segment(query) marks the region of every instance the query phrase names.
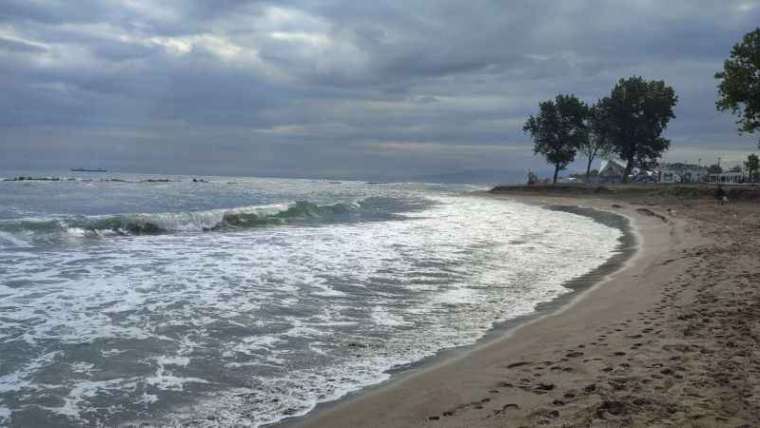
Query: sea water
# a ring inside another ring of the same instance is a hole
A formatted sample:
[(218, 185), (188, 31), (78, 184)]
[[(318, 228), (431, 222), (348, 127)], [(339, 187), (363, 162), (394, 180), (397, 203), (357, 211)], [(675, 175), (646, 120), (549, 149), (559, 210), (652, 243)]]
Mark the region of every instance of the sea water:
[(306, 413), (318, 404), (390, 378), (389, 371), (423, 360), (445, 349), (473, 344), (497, 323), (533, 312), (538, 304), (570, 292), (563, 284), (600, 266), (617, 250), (621, 232), (582, 216), (509, 201), (468, 194), (474, 188), (425, 184), (376, 184), (363, 182), (249, 178), (118, 175), (82, 173), (48, 181), (0, 181), (0, 426), (108, 426), (126, 424), (213, 426), (258, 426)]

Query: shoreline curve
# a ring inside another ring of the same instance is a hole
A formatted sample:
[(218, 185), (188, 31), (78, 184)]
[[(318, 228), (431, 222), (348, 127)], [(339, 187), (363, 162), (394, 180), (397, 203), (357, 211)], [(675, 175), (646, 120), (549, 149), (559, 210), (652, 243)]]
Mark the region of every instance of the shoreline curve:
[(489, 352), (489, 348), (503, 345), (521, 331), (548, 318), (570, 311), (590, 293), (617, 273), (628, 268), (639, 251), (643, 239), (632, 212), (615, 210), (582, 199), (562, 200), (513, 195), (505, 196), (478, 193), (473, 196), (496, 198), (540, 206), (545, 209), (585, 216), (604, 225), (618, 229), (623, 232), (615, 251), (604, 263), (587, 273), (564, 283), (565, 287), (571, 290), (549, 301), (539, 303), (531, 314), (515, 317), (495, 324), (486, 334), (471, 345), (441, 350), (435, 355), (409, 365), (389, 371), (391, 379), (352, 392), (336, 400), (318, 403), (316, 407), (304, 415), (285, 419), (266, 426), (279, 428), (304, 427), (421, 426), (430, 421), (430, 416), (396, 419), (388, 421), (366, 412), (363, 408), (356, 411), (353, 405), (374, 406), (371, 402), (376, 401), (377, 408), (387, 407), (387, 396), (411, 389), (420, 376), (429, 376), (436, 371), (446, 371), (449, 366), (465, 361), (482, 352)]

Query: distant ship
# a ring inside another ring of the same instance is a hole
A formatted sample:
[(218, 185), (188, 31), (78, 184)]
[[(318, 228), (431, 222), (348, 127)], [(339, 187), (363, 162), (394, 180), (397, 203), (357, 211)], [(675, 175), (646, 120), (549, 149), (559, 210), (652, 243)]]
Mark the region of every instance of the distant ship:
[(77, 168), (72, 168), (71, 171), (74, 172), (91, 172), (104, 173), (108, 171), (105, 169), (99, 168), (95, 169)]

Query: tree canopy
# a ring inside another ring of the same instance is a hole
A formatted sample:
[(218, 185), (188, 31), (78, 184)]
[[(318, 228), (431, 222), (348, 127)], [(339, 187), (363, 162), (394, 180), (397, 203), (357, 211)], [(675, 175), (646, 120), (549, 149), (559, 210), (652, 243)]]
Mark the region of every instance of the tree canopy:
[(605, 111), (597, 105), (595, 105), (589, 109), (587, 118), (588, 138), (580, 144), (579, 150), (583, 153), (587, 160), (586, 177), (587, 181), (591, 174), (591, 167), (594, 159), (600, 156), (604, 158), (608, 156), (612, 149), (611, 138), (608, 120), (605, 115)]
[(648, 81), (639, 76), (626, 79), (621, 79), (613, 89), (610, 95), (600, 100), (596, 107), (604, 118), (605, 132), (609, 139), (612, 152), (627, 162), (624, 177), (625, 182), (635, 166), (646, 167), (655, 162), (670, 145), (670, 141), (661, 136), (671, 119), (676, 118), (673, 109), (678, 100), (674, 90), (662, 81)]
[(716, 104), (718, 110), (723, 111), (729, 110), (740, 118), (737, 122), (739, 132), (755, 133), (760, 127), (760, 27), (745, 35), (742, 41), (734, 46), (729, 57), (724, 63), (723, 72), (716, 73), (715, 77), (720, 80), (719, 87), (719, 98)]
[(539, 104), (539, 113), (535, 116), (530, 116), (524, 126), (523, 130), (531, 135), (534, 142), (534, 153), (543, 155), (548, 162), (555, 166), (553, 183), (557, 182), (558, 173), (574, 160), (579, 147), (586, 143), (588, 139), (588, 132), (586, 124), (589, 108), (585, 103), (573, 95), (559, 95), (553, 100), (544, 101)]

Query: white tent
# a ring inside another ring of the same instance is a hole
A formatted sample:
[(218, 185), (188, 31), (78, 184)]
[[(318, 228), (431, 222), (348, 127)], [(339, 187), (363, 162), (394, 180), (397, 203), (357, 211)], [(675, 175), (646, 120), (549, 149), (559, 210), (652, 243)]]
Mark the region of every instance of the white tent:
[(625, 167), (619, 162), (615, 160), (609, 159), (611, 160), (603, 160), (599, 172), (599, 176), (607, 178), (618, 178), (622, 179), (625, 172)]

